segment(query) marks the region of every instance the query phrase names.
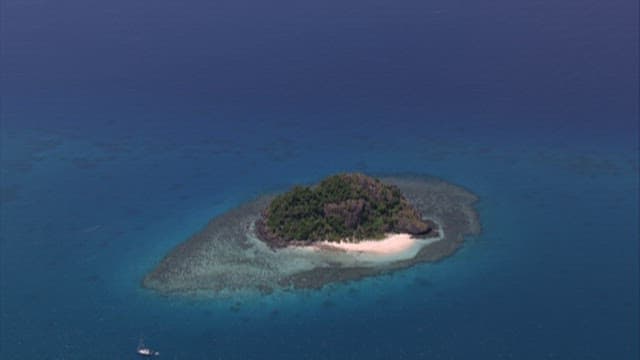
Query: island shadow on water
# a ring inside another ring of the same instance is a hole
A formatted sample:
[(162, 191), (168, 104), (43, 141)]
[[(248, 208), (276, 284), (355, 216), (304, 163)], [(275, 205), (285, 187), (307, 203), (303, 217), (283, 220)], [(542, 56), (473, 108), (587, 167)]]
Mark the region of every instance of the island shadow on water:
[[(396, 187), (411, 205), (435, 230), (427, 236), (416, 235), (411, 237), (411, 242), (400, 250), (384, 254), (372, 253), (363, 249), (347, 250), (340, 247), (341, 243), (292, 241), (290, 246), (277, 246), (261, 240), (255, 225), (263, 220), (263, 215), (276, 196), (270, 195), (261, 196), (212, 219), (204, 228), (168, 253), (153, 270), (142, 279), (142, 286), (162, 294), (227, 296), (236, 293), (270, 293), (277, 290), (298, 289), (316, 289), (331, 283), (351, 281), (366, 277), (384, 274), (420, 263), (438, 261), (455, 253), (463, 244), (465, 237), (479, 234), (481, 230), (478, 214), (474, 206), (479, 198), (466, 189), (433, 177), (423, 176), (390, 176), (379, 178), (383, 184)], [(395, 241), (399, 236), (391, 237), (377, 241)], [(409, 241), (405, 238), (397, 241)], [(359, 242), (353, 239), (351, 244)]]

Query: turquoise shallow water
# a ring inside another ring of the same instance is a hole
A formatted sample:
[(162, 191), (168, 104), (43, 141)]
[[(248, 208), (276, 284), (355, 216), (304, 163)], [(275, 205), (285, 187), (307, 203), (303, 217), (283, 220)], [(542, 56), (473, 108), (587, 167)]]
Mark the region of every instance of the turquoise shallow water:
[[(224, 138), (217, 130), (192, 132), (166, 125), (143, 137), (125, 137), (99, 132), (93, 138), (62, 131), (10, 129), (3, 133), (2, 280), (2, 358), (33, 358), (45, 352), (56, 358), (128, 358), (141, 335), (169, 358), (188, 359), (210, 358), (231, 359), (268, 357), (291, 358), (461, 358), (469, 356), (528, 358), (633, 358), (637, 351), (638, 281), (637, 234), (637, 159), (622, 146), (567, 145), (557, 148), (547, 145), (501, 143), (463, 134), (454, 138), (421, 141), (397, 128), (397, 132), (362, 129), (336, 131), (332, 136), (305, 130), (302, 123), (272, 128), (265, 126), (254, 131), (261, 136), (244, 136), (244, 129), (233, 129)], [(278, 293), (264, 297), (210, 301), (161, 297), (139, 288), (140, 279), (162, 255), (204, 225), (212, 217), (261, 193), (319, 179), (324, 175), (352, 169), (374, 173), (401, 172), (436, 175), (472, 190), (480, 196), (479, 209), (484, 228), (482, 235), (472, 239), (453, 257), (434, 264), (425, 264), (390, 275), (313, 291)], [(219, 144), (222, 137), (235, 144)], [(160, 133), (170, 134), (163, 142)]]

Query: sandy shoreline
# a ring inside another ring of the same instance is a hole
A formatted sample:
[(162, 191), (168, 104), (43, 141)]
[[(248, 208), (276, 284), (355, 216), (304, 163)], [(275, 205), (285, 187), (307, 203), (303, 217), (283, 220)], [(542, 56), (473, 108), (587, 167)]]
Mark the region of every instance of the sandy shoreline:
[(341, 259), (348, 254), (354, 263), (360, 263), (365, 266), (368, 263), (383, 263), (410, 259), (416, 256), (419, 251), (425, 246), (442, 239), (442, 235), (430, 238), (418, 238), (406, 233), (401, 234), (387, 234), (384, 239), (376, 240), (363, 240), (356, 242), (334, 242), (324, 241), (316, 243), (312, 245), (299, 247), (301, 248), (317, 252), (322, 252), (328, 257), (333, 257), (335, 261), (339, 263)]
[(342, 250), (352, 252), (386, 255), (390, 255), (403, 252), (412, 247), (416, 244), (418, 240), (409, 234), (386, 234), (385, 239), (375, 240), (363, 240), (356, 242), (334, 242), (324, 241), (314, 245), (311, 247), (322, 249), (331, 249)]

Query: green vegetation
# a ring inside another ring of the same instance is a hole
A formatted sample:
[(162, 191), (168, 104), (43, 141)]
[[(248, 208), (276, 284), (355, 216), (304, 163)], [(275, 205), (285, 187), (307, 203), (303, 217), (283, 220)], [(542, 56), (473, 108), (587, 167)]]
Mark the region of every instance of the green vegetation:
[(315, 187), (296, 186), (290, 191), (275, 198), (264, 212), (258, 224), (259, 234), (269, 242), (282, 245), (292, 241), (312, 241), (327, 240), (332, 241), (382, 238), (386, 232), (406, 232), (414, 234), (421, 234), (429, 232), (431, 228), (430, 223), (422, 220), (418, 211), (412, 207), (396, 186), (383, 184), (380, 180), (356, 173), (335, 175), (325, 179)]

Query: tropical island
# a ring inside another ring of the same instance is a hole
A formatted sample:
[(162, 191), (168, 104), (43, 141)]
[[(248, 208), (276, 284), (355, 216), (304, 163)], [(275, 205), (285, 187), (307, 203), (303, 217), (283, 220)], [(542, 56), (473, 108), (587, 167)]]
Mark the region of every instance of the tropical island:
[(415, 236), (435, 234), (435, 222), (424, 219), (416, 208), (409, 203), (397, 186), (383, 183), (379, 180), (359, 173), (334, 175), (323, 180), (315, 187), (296, 186), (292, 190), (274, 198), (256, 223), (257, 233), (260, 239), (277, 248), (294, 244), (303, 245), (320, 241), (338, 242), (345, 241), (356, 242), (366, 239), (383, 239), (388, 233), (407, 233)]
[(201, 230), (169, 252), (142, 281), (143, 286), (163, 293), (224, 295), (247, 291), (265, 293), (280, 289), (318, 288), (330, 283), (348, 281), (385, 273), (408, 267), (418, 263), (440, 260), (451, 255), (462, 246), (465, 236), (480, 233), (480, 224), (474, 207), (477, 197), (465, 189), (432, 177), (420, 176), (402, 176), (375, 178), (359, 173), (344, 173), (330, 176), (313, 185), (307, 186), (298, 185), (283, 193), (264, 195), (214, 218)]

